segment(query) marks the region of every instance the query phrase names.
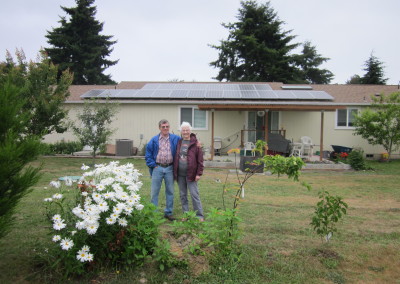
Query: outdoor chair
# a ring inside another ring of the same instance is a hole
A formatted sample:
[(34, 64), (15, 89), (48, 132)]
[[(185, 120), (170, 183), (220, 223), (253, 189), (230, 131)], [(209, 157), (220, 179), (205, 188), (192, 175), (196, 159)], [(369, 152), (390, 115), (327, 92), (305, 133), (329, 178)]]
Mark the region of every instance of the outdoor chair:
[(244, 156), (247, 156), (247, 151), (250, 151), (251, 155), (251, 156), (255, 156), (255, 152), (252, 150), (255, 149), (255, 144), (252, 142), (245, 142), (244, 145), (244, 149), (243, 147), (244, 152)]

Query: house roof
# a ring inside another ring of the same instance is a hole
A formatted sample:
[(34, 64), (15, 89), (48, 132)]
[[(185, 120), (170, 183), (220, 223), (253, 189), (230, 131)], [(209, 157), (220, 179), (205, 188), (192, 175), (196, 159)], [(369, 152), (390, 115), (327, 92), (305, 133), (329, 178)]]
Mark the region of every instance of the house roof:
[[(323, 105), (362, 105), (371, 103), (371, 96), (378, 94), (388, 94), (400, 91), (399, 86), (395, 85), (330, 85), (312, 85), (286, 84), (274, 82), (270, 83), (262, 82), (185, 82), (172, 82), (175, 84), (256, 84), (268, 84), (272, 90), (280, 90), (294, 88), (300, 85), (299, 89), (312, 87), (312, 91), (322, 91), (327, 93), (333, 97), (333, 101), (325, 102), (315, 102), (310, 104)], [(70, 96), (67, 101), (68, 103), (83, 102), (82, 95), (92, 90), (128, 89), (135, 90), (142, 89), (147, 84), (171, 84), (171, 82), (144, 82), (124, 81), (116, 85), (74, 85), (70, 86)], [(226, 101), (220, 101), (216, 104), (230, 104)], [(270, 105), (269, 101), (265, 100), (263, 104)], [(208, 100), (207, 104), (213, 104), (213, 100)], [(302, 102), (293, 103), (299, 105), (305, 104)], [(231, 102), (231, 104), (237, 104), (237, 100), (236, 102)], [(160, 101), (159, 99), (155, 98), (155, 100)], [(252, 104), (249, 101), (248, 104)]]

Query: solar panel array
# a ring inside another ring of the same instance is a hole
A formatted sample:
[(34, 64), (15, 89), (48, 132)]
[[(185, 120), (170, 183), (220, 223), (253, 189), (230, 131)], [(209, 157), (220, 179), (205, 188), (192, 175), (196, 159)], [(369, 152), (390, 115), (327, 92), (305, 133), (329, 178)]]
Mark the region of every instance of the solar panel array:
[(333, 100), (333, 97), (324, 91), (292, 90), (272, 90), (268, 84), (224, 84), (220, 83), (210, 84), (188, 83), (179, 84), (173, 83), (150, 83), (145, 85), (142, 89), (120, 89), (92, 90), (82, 95), (81, 98), (103, 98), (107, 97), (119, 99), (171, 99), (208, 100), (212, 99), (219, 100)]

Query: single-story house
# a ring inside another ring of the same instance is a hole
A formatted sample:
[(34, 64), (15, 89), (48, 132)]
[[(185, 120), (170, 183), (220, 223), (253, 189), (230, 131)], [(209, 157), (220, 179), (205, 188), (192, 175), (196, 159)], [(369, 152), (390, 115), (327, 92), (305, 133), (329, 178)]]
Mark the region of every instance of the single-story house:
[[(353, 115), (371, 104), (371, 97), (400, 91), (398, 85), (298, 85), (278, 83), (234, 82), (122, 82), (116, 85), (70, 85), (70, 96), (64, 105), (69, 111), (71, 120), (75, 118), (77, 111), (82, 110), (85, 99), (92, 98), (103, 100), (108, 96), (120, 104), (119, 111), (112, 125), (116, 130), (108, 143), (116, 144), (117, 139), (126, 139), (133, 140), (133, 146), (142, 149), (149, 139), (158, 132), (158, 121), (164, 118), (168, 119), (171, 125), (171, 132), (179, 135), (179, 126), (182, 121), (188, 121), (210, 155), (215, 152), (226, 153), (230, 148), (242, 147), (245, 142), (254, 142), (258, 139), (268, 139), (268, 135), (279, 134), (291, 142), (297, 142), (303, 136), (309, 136), (315, 145), (314, 151), (332, 151), (331, 145), (362, 148), (367, 157), (378, 158), (384, 150), (381, 146), (372, 146), (363, 138), (353, 135), (354, 128), (352, 125)], [(45, 142), (55, 142), (63, 139), (67, 141), (77, 140), (71, 131), (60, 134), (55, 133), (45, 136)], [(399, 157), (399, 151), (393, 153), (393, 158)]]

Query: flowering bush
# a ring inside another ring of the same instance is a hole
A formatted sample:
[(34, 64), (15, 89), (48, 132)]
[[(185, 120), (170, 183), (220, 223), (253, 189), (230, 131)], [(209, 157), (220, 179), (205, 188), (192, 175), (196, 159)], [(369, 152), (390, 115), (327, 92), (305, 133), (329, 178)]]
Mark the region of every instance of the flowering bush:
[[(126, 264), (137, 263), (154, 250), (158, 235), (158, 226), (163, 222), (161, 217), (151, 205), (145, 207), (141, 202), (139, 193), (142, 183), (139, 179), (141, 175), (132, 164), (121, 165), (117, 162), (111, 162), (107, 165), (103, 164), (97, 165), (91, 170), (86, 165), (81, 166), (85, 171), (78, 183), (76, 199), (69, 203), (64, 196), (65, 189), (58, 180), (49, 183), (60, 191), (45, 199), (47, 216), (51, 222), (54, 232), (52, 239), (59, 247), (58, 252), (61, 264), (66, 274), (80, 274), (89, 269), (93, 269), (103, 264), (110, 264), (120, 266)], [(72, 185), (71, 181), (67, 180), (65, 185)]]

